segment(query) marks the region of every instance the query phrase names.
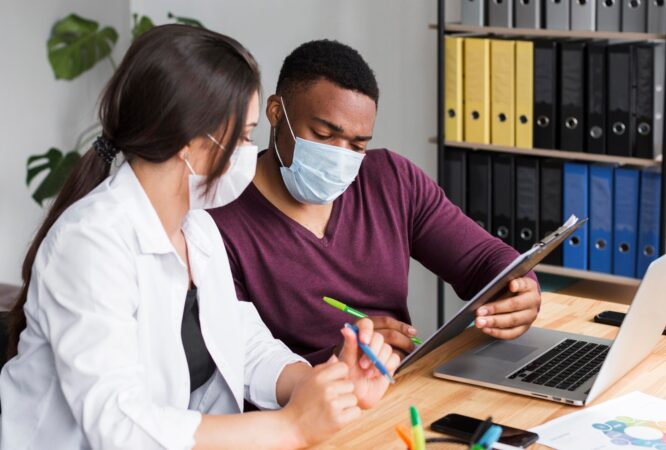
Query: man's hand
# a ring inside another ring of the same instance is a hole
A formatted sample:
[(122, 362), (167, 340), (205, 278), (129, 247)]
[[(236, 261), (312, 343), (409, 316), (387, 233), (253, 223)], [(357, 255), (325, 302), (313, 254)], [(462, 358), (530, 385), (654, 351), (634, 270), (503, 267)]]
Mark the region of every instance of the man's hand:
[(369, 318), (373, 323), (374, 331), (382, 335), (385, 343), (389, 344), (398, 354), (402, 358), (413, 350), (415, 346), (411, 339), (417, 335), (417, 331), (413, 326), (388, 316), (370, 316)]
[(478, 309), (475, 325), (485, 333), (498, 339), (514, 339), (526, 332), (537, 317), (541, 301), (541, 297), (537, 283), (531, 278), (524, 277), (513, 280), (509, 284), (509, 290), (512, 295), (487, 304)]

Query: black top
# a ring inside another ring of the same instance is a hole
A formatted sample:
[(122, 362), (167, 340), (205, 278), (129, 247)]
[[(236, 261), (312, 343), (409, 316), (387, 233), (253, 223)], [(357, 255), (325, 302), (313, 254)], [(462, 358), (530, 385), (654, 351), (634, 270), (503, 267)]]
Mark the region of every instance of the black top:
[(190, 390), (192, 392), (204, 384), (214, 373), (216, 366), (205, 344), (201, 331), (199, 316), (199, 310), (197, 298), (197, 288), (195, 287), (187, 291), (181, 328), (181, 334), (188, 365), (190, 376)]

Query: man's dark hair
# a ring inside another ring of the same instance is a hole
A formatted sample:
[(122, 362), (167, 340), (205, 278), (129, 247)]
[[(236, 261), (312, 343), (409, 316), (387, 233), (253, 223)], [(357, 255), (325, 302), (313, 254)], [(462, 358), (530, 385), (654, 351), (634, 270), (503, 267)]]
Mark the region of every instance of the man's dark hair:
[(329, 40), (316, 40), (302, 44), (286, 57), (282, 66), (277, 83), (276, 92), (280, 95), (286, 96), (292, 92), (296, 87), (300, 87), (321, 79), (327, 80), (343, 88), (359, 92), (371, 98), (377, 105), (379, 96), (379, 90), (374, 73), (360, 54), (352, 48), (337, 41)]

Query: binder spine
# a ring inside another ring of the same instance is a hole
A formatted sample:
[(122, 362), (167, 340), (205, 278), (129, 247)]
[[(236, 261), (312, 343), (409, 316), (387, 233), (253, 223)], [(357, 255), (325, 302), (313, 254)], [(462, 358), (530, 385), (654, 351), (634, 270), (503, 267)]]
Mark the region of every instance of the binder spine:
[(526, 2), (522, 0), (515, 0), (514, 4), (515, 12), (515, 28), (538, 29), (542, 27), (542, 1), (532, 1)]
[(654, 62), (654, 52), (655, 48), (650, 44), (642, 44), (635, 47), (636, 63), (634, 66), (634, 78), (636, 81), (635, 122), (634, 135), (636, 136), (633, 153), (635, 157), (652, 159), (654, 151), (654, 130), (653, 115), (655, 86), (654, 71), (655, 67)]
[(533, 134), (535, 148), (557, 149), (557, 116), (558, 94), (558, 46), (557, 41), (549, 40), (537, 40), (534, 45), (534, 119)]
[(592, 45), (588, 47), (587, 74), (587, 118), (586, 149), (589, 153), (606, 154), (607, 129), (606, 126), (606, 111), (607, 107), (606, 96), (606, 87), (607, 83), (606, 78), (607, 69), (606, 60), (606, 43), (601, 43), (597, 45)]
[(546, 0), (546, 28), (550, 29), (569, 30), (570, 28), (570, 1), (566, 0)]
[(621, 22), (622, 0), (596, 0), (597, 4), (597, 31), (617, 32), (621, 30)]
[(663, 0), (649, 0), (648, 5), (648, 32), (658, 34), (666, 34), (666, 2)]
[(504, 27), (513, 28), (513, 0), (488, 0), (488, 22), (490, 26), (499, 27)]
[(652, 0), (623, 0), (622, 19), (622, 32), (636, 32), (641, 33), (647, 31), (647, 2)]
[(560, 146), (561, 150), (584, 151), (585, 109), (585, 42), (565, 42), (560, 45), (561, 51), (560, 62), (560, 81), (561, 85), (560, 92)]
[(482, 26), (486, 25), (486, 0), (466, 0), (462, 2), (462, 10), (461, 12), (462, 24), (473, 26)]
[(596, 27), (596, 11), (597, 5), (594, 0), (571, 0), (571, 30), (595, 31)]

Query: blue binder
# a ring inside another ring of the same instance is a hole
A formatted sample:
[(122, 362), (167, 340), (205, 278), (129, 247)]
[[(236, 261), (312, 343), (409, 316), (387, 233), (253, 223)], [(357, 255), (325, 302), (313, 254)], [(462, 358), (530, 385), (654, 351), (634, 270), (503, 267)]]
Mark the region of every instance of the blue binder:
[(590, 220), (589, 225), (590, 229), (589, 244), (589, 269), (597, 272), (612, 273), (612, 261), (613, 245), (612, 241), (613, 225), (613, 191), (614, 180), (613, 166), (593, 165), (590, 168)]
[(638, 169), (622, 168), (616, 168), (615, 173), (614, 215), (614, 226), (613, 239), (614, 243), (613, 274), (631, 277), (636, 277), (636, 260), (638, 209), (639, 193), (639, 173)]
[[(563, 207), (563, 217), (566, 221), (571, 214), (575, 215), (580, 219), (587, 218), (589, 214), (589, 172), (588, 165), (575, 163), (565, 163), (563, 173), (563, 188), (564, 192)], [(569, 237), (563, 245), (563, 265), (566, 267), (587, 270), (588, 266), (588, 243), (589, 223), (586, 223)]]
[(642, 278), (647, 270), (649, 264), (659, 256), (660, 244), (659, 228), (660, 220), (661, 190), (661, 173), (650, 170), (643, 170), (641, 176), (639, 213), (638, 238), (636, 272), (636, 277)]

